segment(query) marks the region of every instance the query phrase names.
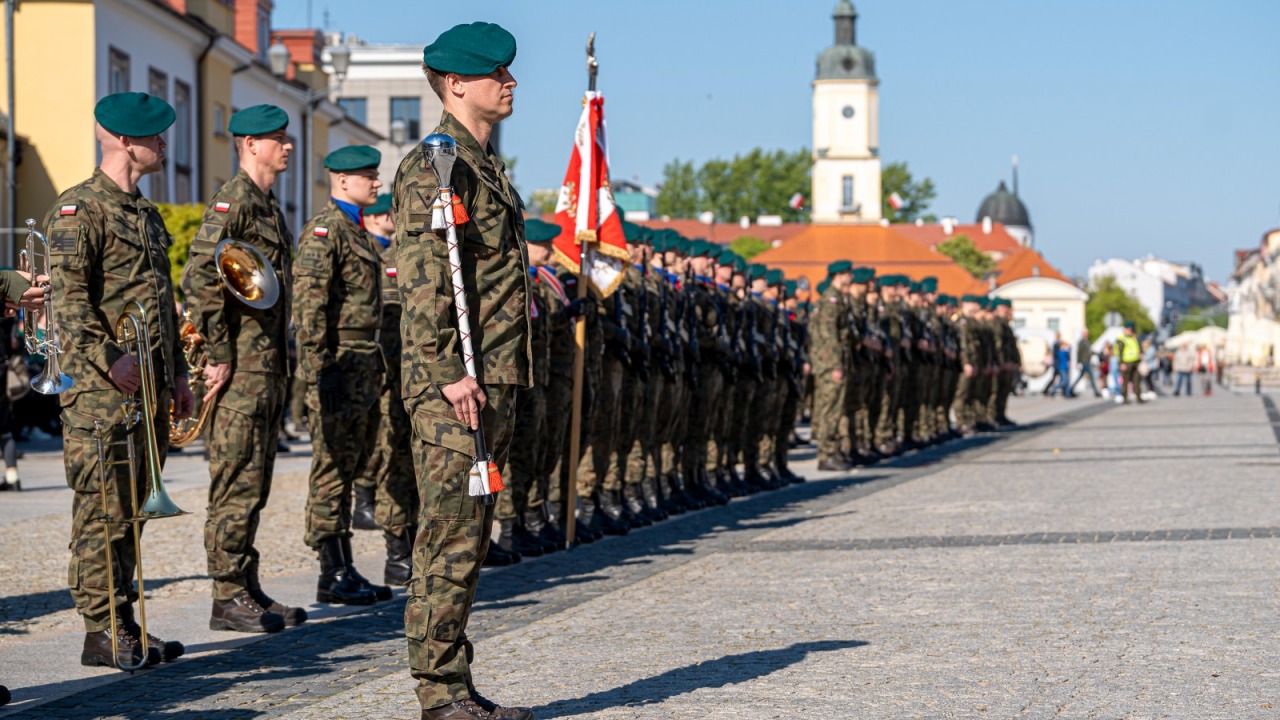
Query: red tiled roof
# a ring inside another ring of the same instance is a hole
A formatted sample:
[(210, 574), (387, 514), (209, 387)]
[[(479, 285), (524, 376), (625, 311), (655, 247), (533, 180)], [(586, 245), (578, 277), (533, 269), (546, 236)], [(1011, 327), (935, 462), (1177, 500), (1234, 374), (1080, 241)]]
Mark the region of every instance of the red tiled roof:
[(722, 244), (726, 244), (740, 237), (748, 236), (758, 238), (770, 243), (787, 240), (810, 226), (803, 223), (786, 223), (776, 226), (753, 224), (744, 229), (738, 223), (718, 223), (709, 225), (694, 219), (673, 219), (641, 221), (635, 224), (654, 229), (672, 229), (688, 238), (702, 238)]
[(1046, 260), (1035, 250), (1028, 248), (1022, 248), (1006, 258), (997, 265), (997, 286), (1002, 286), (1017, 280), (1033, 277), (1051, 278), (1070, 284), (1074, 284)]
[(895, 231), (921, 243), (929, 248), (933, 248), (948, 239), (961, 235), (968, 237), (977, 249), (987, 254), (997, 256), (997, 261), (1014, 253), (1022, 247), (1017, 240), (1010, 235), (1002, 223), (993, 223), (991, 233), (983, 233), (983, 224), (958, 224), (953, 226), (951, 234), (945, 234), (942, 224), (896, 224), (889, 226)]

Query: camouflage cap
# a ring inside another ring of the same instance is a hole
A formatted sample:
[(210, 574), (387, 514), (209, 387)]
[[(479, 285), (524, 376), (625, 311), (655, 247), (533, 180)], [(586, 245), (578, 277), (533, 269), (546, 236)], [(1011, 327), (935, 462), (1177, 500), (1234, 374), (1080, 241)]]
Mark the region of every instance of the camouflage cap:
[(330, 153), (324, 158), (324, 166), (332, 172), (345, 172), (378, 167), (381, 161), (381, 152), (372, 147), (363, 145), (354, 145), (341, 148)]
[(173, 124), (176, 118), (176, 113), (173, 107), (163, 99), (140, 92), (125, 92), (105, 96), (96, 103), (94, 111), (95, 120), (104, 128), (113, 134), (138, 138), (155, 136), (163, 132)]
[(246, 108), (233, 114), (228, 125), (228, 131), (234, 136), (254, 136), (272, 133), (287, 127), (289, 123), (289, 116), (282, 108), (269, 104), (261, 104)]
[(363, 215), (368, 216), (385, 214), (390, 212), (392, 204), (392, 198), (390, 194), (386, 193), (378, 194), (376, 201), (371, 205), (364, 209)]
[(562, 228), (558, 225), (546, 222), (535, 218), (525, 220), (525, 236), (528, 243), (540, 244), (550, 242), (561, 234)]
[(515, 37), (499, 25), (485, 22), (477, 22), (469, 24), (459, 24), (442, 33), (433, 43), (424, 47), (423, 62), (428, 68), (443, 73), (453, 73), (461, 75), (486, 75), (502, 67), (509, 67), (514, 60), (517, 49)]

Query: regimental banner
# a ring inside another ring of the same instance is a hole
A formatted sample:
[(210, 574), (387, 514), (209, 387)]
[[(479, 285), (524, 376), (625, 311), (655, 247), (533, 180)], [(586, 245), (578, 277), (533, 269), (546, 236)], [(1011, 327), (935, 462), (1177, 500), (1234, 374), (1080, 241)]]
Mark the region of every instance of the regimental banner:
[(623, 281), (629, 260), (620, 215), (615, 205), (609, 179), (606, 135), (603, 114), (603, 95), (589, 90), (583, 99), (583, 111), (575, 133), (574, 144), (564, 182), (558, 196), (554, 220), (563, 230), (554, 242), (554, 249), (560, 263), (571, 272), (584, 274), (590, 286), (602, 297), (612, 294)]

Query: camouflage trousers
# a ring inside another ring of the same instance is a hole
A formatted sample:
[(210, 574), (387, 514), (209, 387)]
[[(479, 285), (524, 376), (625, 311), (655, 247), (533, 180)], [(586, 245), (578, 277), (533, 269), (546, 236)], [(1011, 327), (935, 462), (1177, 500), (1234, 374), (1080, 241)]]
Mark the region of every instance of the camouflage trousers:
[(905, 363), (893, 362), (889, 366), (892, 374), (885, 377), (880, 385), (879, 413), (875, 427), (875, 441), (877, 445), (895, 442), (897, 433), (898, 404), (901, 392), (901, 382), (906, 369)]
[(842, 420), (846, 416), (847, 398), (853, 393), (847, 393), (851, 378), (847, 373), (842, 382), (835, 381), (832, 377), (832, 370), (819, 370), (814, 373), (813, 407), (811, 415), (812, 436), (817, 449), (817, 457), (819, 461), (831, 459), (842, 449), (842, 425), (847, 426)]
[(543, 455), (539, 474), (546, 482), (545, 497), (538, 494), (539, 487), (536, 483), (528, 499), (529, 508), (538, 508), (545, 502), (560, 503), (562, 496), (562, 474), (567, 474), (568, 438), (572, 412), (573, 389), (572, 378), (553, 374), (544, 394), (546, 411), (546, 451)]
[(639, 473), (628, 472), (631, 454), (639, 445), (639, 439), (644, 420), (645, 396), (648, 383), (632, 369), (626, 369), (623, 374), (618, 409), (618, 423), (614, 449), (610, 459), (611, 465), (615, 467), (620, 485), (635, 485), (640, 483), (643, 478), (643, 467)]
[(375, 520), (382, 529), (397, 534), (416, 520), (418, 498), (409, 440), (411, 432), (409, 420), (398, 387), (384, 387), (378, 398), (371, 423), (375, 423), (373, 448), (368, 454), (354, 484), (363, 487), (371, 486), (375, 488)]
[(658, 368), (654, 367), (650, 369), (647, 381), (639, 381), (634, 409), (635, 417), (631, 440), (625, 456), (625, 466), (624, 483), (629, 484), (637, 484), (652, 476), (655, 441), (656, 397), (660, 390), (659, 386), (665, 379)]
[(310, 472), (305, 543), (316, 550), (328, 537), (351, 537), (352, 493), (354, 482), (377, 441), (378, 426), (380, 422), (378, 401), (383, 383), (381, 350), (370, 352), (341, 351), (337, 359), (344, 379), (343, 406), (335, 411), (322, 411), (317, 387), (313, 385), (307, 389), (306, 403), (309, 411), (313, 455)]
[(699, 367), (699, 381), (691, 394), (688, 413), (689, 418), (685, 436), (685, 455), (683, 459), (685, 478), (690, 479), (698, 477), (697, 468), (707, 468), (709, 454), (709, 446), (712, 441), (713, 420), (717, 413), (717, 405), (720, 401), (723, 385), (723, 377), (717, 363), (704, 360)]
[(962, 370), (958, 383), (952, 407), (958, 425), (972, 429), (977, 420), (973, 411), (974, 407), (973, 398), (977, 389), (977, 376), (965, 375)]
[(782, 419), (781, 415), (786, 392), (786, 380), (784, 371), (780, 368), (773, 379), (766, 379), (757, 392), (758, 405), (754, 406), (750, 414), (753, 418), (759, 415), (760, 419), (759, 425), (753, 424), (756, 433), (756, 447), (757, 461), (760, 466), (774, 467), (775, 453)]
[(537, 497), (540, 503), (547, 495), (546, 476), (539, 471), (544, 461), (544, 457), (554, 446), (547, 441), (546, 387), (534, 386), (529, 388), (521, 388), (516, 391), (514, 425), (508, 458), (502, 472), (502, 477), (508, 491), (499, 494), (495, 510), (495, 518), (500, 521), (513, 520), (521, 515), (528, 508), (531, 497)]
[(803, 379), (783, 380), (780, 389), (780, 409), (778, 415), (778, 422), (774, 432), (775, 439), (772, 448), (773, 456), (772, 461), (775, 468), (781, 470), (786, 469), (790, 438), (795, 430), (798, 420), (798, 410), (802, 400), (803, 386)]
[(259, 551), (255, 544), (260, 515), (270, 494), (280, 426), (283, 420), (286, 380), (283, 376), (260, 373), (234, 372), (220, 395), (205, 432), (205, 440), (209, 454), (209, 499), (204, 534), (208, 571), (213, 579), (213, 599), (229, 600), (249, 589), (259, 561)]
[(747, 467), (747, 454), (745, 450), (748, 441), (746, 429), (753, 410), (751, 406), (759, 381), (751, 371), (741, 371), (738, 376), (737, 381), (726, 394), (732, 396), (732, 411), (730, 415), (726, 434), (729, 438), (730, 446), (727, 453), (726, 468), (732, 468), (741, 461)]
[[(404, 616), (411, 674), (417, 681), (416, 693), (423, 708), (433, 708), (470, 697), (472, 647), (466, 632), (482, 564), (490, 540), (494, 508), (468, 495), (469, 476), (475, 453), (474, 438), (434, 386), (409, 402), (414, 436), (412, 442), (415, 471), (422, 500), (413, 555), (413, 569)], [(513, 430), (516, 388), (512, 386), (484, 386), (487, 402), (481, 414), (487, 448), (500, 468), (506, 464)]]
[(597, 489), (616, 490), (621, 486), (616, 464), (610, 460), (616, 460), (615, 446), (619, 422), (621, 393), (624, 369), (620, 360), (611, 356), (606, 356), (603, 362), (601, 381), (594, 394), (591, 413), (589, 419), (584, 412), (583, 425), (583, 457), (578, 467), (577, 488), (578, 497), (590, 497)]
[(664, 378), (657, 400), (656, 415), (656, 463), (655, 473), (659, 478), (681, 470), (683, 439), (687, 423), (687, 385), (682, 375), (678, 373), (675, 378)]
[[(105, 447), (107, 463), (121, 463), (106, 468), (104, 478), (98, 464), (99, 453), (93, 421), (119, 422), (121, 394), (111, 391), (80, 392), (62, 412), (64, 465), (68, 486), (73, 492), (68, 584), (78, 612), (83, 617), (86, 633), (108, 630), (110, 609), (113, 604), (119, 612), (129, 605), (122, 588), (128, 588), (136, 570), (135, 527), (140, 538), (144, 524), (103, 524), (103, 488), (106, 496), (106, 514), (115, 521), (132, 518), (135, 503), (140, 506), (146, 498), (145, 447), (140, 426), (133, 436), (135, 449), (135, 482), (130, 484), (126, 450), (122, 445)], [(154, 427), (162, 466), (168, 450), (170, 391), (158, 391)], [(108, 574), (105, 547), (110, 536), (115, 597), (108, 593)], [(104, 443), (122, 442), (126, 434), (118, 427), (111, 430)]]

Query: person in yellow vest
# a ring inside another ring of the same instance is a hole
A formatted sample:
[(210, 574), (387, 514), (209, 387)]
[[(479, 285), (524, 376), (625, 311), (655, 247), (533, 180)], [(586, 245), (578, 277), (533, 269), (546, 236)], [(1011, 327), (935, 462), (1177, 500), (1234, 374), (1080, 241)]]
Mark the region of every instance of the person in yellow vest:
[(1115, 357), (1120, 362), (1121, 390), (1123, 401), (1126, 405), (1129, 401), (1129, 391), (1133, 391), (1138, 403), (1145, 402), (1142, 397), (1140, 384), (1139, 365), (1142, 354), (1141, 347), (1136, 336), (1136, 327), (1134, 322), (1130, 321), (1125, 323), (1123, 333), (1117, 340), (1115, 344)]

